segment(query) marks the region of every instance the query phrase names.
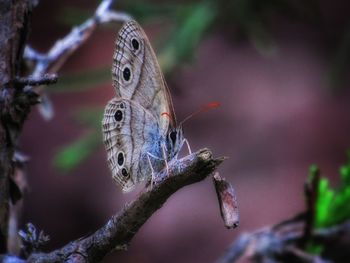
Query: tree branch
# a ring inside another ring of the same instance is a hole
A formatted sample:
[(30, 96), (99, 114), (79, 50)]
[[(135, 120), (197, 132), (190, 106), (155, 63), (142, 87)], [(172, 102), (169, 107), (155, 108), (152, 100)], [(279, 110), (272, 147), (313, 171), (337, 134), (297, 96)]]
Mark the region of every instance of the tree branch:
[(43, 253), (33, 254), (28, 258), (28, 262), (61, 262), (69, 260), (73, 262), (95, 262), (100, 260), (108, 253), (116, 249), (125, 249), (139, 229), (152, 215), (156, 211), (160, 208), (173, 193), (185, 186), (201, 181), (211, 174), (222, 162), (223, 158), (214, 159), (211, 152), (207, 149), (204, 149), (178, 160), (173, 160), (169, 165), (169, 176), (165, 170), (158, 175), (154, 186), (141, 194), (136, 200), (129, 204), (119, 213), (111, 218), (104, 226), (88, 237), (71, 242), (62, 248), (49, 253)]
[(19, 133), (22, 127), (24, 118), (28, 112), (22, 111), (22, 105), (16, 105), (17, 95), (13, 79), (19, 74), (22, 54), (28, 31), (28, 18), (31, 12), (33, 5), (32, 1), (28, 0), (20, 0), (16, 1), (6, 0), (2, 0), (0, 10), (0, 253), (5, 253), (7, 249), (8, 226), (10, 194), (10, 178), (13, 174), (13, 166), (12, 159), (14, 152), (14, 146)]

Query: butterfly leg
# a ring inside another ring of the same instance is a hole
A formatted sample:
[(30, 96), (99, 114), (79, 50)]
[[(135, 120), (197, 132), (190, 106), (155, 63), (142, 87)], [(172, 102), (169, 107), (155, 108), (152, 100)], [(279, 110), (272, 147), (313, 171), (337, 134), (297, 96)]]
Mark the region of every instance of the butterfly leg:
[(151, 188), (152, 190), (154, 179), (154, 170), (150, 159), (150, 155), (151, 157), (155, 157), (153, 155), (147, 152), (147, 157), (151, 170), (152, 174), (151, 179)]
[(186, 143), (188, 150), (189, 154), (192, 154), (191, 148), (187, 139), (183, 139), (183, 140), (182, 144)]
[(176, 154), (175, 157), (177, 160), (178, 155), (184, 144), (186, 144), (188, 151), (189, 154), (192, 154), (191, 148), (187, 139), (183, 139), (179, 148), (179, 150)]
[[(151, 182), (151, 186), (152, 186), (154, 181), (155, 175), (154, 169), (152, 165), (150, 157), (154, 158), (155, 159), (163, 161), (164, 160), (166, 164), (167, 170), (168, 172), (168, 164), (166, 160), (158, 157), (148, 152), (147, 153), (147, 157), (152, 173)], [(164, 155), (164, 152), (163, 153)]]
[(162, 151), (165, 164), (168, 177), (169, 176), (170, 176), (168, 163), (167, 160), (166, 148), (164, 144), (162, 144)]

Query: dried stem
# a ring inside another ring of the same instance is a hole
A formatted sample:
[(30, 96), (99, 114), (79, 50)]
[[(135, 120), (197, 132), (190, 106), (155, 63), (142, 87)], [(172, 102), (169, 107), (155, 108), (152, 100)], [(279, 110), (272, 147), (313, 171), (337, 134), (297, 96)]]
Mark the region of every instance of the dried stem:
[(225, 225), (225, 227), (229, 229), (238, 227), (239, 223), (239, 214), (237, 198), (234, 189), (230, 183), (220, 176), (217, 171), (213, 176), (213, 181), (217, 195), (220, 209), (220, 213)]

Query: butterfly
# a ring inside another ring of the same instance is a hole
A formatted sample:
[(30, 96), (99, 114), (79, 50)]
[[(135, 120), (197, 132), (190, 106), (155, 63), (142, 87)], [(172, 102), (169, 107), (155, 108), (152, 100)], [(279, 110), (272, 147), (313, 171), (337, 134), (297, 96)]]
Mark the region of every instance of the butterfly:
[(116, 97), (109, 101), (105, 108), (102, 124), (103, 138), (107, 154), (107, 162), (112, 173), (112, 177), (125, 193), (132, 190), (136, 184), (142, 181), (151, 179), (153, 175), (162, 170), (172, 159), (176, 157), (184, 142), (182, 126), (177, 126), (176, 119), (170, 93), (159, 66), (156, 56), (144, 31), (135, 21), (128, 21), (121, 28), (116, 39), (112, 68), (113, 86), (116, 93)]

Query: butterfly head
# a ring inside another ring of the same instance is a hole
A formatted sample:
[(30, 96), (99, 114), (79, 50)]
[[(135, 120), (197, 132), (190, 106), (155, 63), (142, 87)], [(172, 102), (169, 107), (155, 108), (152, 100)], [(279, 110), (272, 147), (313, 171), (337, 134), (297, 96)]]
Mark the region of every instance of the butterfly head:
[(180, 150), (184, 139), (183, 135), (183, 131), (182, 126), (177, 126), (179, 127), (171, 127), (168, 132), (166, 138), (166, 143), (168, 155), (169, 160), (170, 160), (175, 157)]

